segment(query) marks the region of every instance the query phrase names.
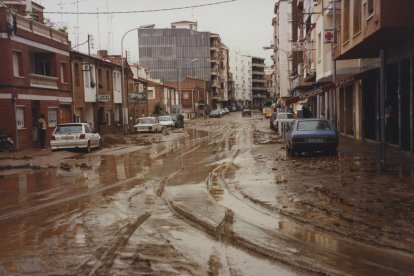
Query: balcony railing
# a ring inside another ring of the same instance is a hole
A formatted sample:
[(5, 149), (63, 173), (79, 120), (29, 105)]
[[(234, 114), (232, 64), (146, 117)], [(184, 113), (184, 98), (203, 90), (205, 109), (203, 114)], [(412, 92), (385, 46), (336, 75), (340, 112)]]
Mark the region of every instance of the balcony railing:
[(30, 86), (33, 87), (43, 88), (50, 89), (58, 89), (57, 83), (58, 79), (57, 77), (47, 76), (30, 73)]
[(67, 45), (69, 44), (67, 34), (49, 27), (44, 24), (38, 22), (19, 15), (17, 15), (17, 28), (20, 29), (27, 31), (40, 36), (48, 38), (60, 43)]

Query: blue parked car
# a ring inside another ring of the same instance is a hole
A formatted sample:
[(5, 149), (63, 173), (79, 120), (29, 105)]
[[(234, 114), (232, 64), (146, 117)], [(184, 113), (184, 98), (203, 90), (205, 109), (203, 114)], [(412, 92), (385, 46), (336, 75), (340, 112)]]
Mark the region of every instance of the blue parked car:
[(333, 155), (337, 155), (338, 139), (338, 135), (336, 130), (330, 121), (326, 119), (319, 119), (316, 118), (312, 119), (298, 119), (294, 121), (287, 134), (286, 141), (286, 149), (287, 155), (293, 155), (297, 154), (299, 155), (304, 152), (326, 152)]

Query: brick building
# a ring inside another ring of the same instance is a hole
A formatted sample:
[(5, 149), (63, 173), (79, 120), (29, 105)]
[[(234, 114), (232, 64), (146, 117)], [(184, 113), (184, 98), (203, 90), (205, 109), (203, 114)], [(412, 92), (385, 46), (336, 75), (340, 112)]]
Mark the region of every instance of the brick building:
[(27, 4), (20, 1), (8, 1), (7, 7), (4, 3), (0, 5), (0, 62), (2, 66), (0, 70), (0, 110), (2, 110), (2, 117), (0, 121), (0, 129), (11, 133), (19, 149), (25, 148), (36, 147), (38, 143), (37, 130), (37, 120), (42, 112), (45, 116), (47, 124), (47, 140), (49, 140), (51, 132), (58, 123), (71, 122), (72, 118), (72, 97), (70, 67), (70, 45), (67, 34), (47, 26), (43, 21), (43, 7), (35, 3)]

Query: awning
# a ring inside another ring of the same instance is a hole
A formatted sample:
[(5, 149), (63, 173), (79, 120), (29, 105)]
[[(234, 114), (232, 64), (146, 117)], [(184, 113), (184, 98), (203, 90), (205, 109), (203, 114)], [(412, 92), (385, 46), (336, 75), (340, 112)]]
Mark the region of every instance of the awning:
[(338, 81), (334, 83), (330, 83), (318, 88), (299, 95), (297, 96), (291, 97), (285, 100), (285, 104), (287, 105), (299, 102), (307, 99), (311, 97), (319, 95), (333, 90), (337, 88), (343, 87), (362, 79), (363, 73), (361, 73), (343, 79)]

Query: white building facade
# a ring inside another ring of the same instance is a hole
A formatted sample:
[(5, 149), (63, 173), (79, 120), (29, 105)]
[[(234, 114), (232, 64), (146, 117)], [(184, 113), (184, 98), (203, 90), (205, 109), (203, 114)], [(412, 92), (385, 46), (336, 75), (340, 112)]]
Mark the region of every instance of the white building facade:
[(251, 57), (234, 51), (230, 51), (230, 70), (233, 75), (234, 87), (234, 93), (237, 107), (246, 106), (250, 106), (252, 101), (252, 59)]

